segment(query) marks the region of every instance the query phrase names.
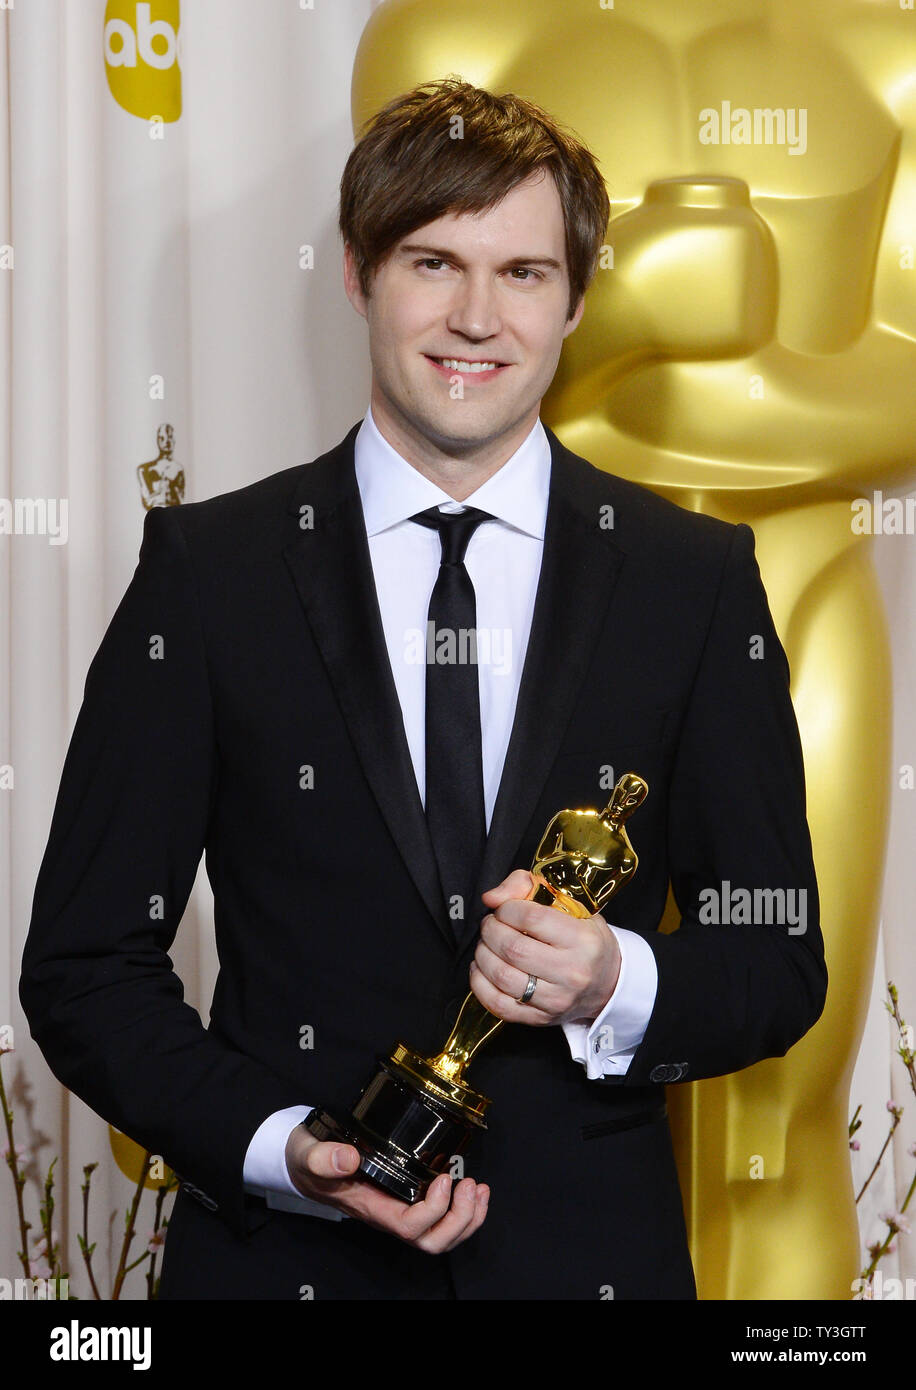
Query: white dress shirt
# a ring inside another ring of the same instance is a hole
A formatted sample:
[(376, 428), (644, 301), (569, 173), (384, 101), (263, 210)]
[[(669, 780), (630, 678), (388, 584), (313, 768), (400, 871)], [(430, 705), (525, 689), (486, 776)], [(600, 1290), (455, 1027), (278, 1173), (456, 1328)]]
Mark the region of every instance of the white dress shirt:
[[(489, 512), (496, 520), (481, 524), (471, 536), (464, 564), (475, 588), (485, 813), (489, 828), (514, 718), (541, 564), (551, 469), (550, 445), (540, 419), (508, 461), (461, 504), (403, 459), (379, 433), (369, 408), (355, 440), (355, 465), (384, 634), (420, 797), (425, 802), (425, 634), (430, 597), (439, 572), (441, 548), (438, 532), (408, 520), (416, 513), (438, 505), (445, 511), (461, 511), (467, 505)], [(584, 1066), (589, 1079), (626, 1072), (656, 1002), (657, 972), (653, 952), (640, 934), (610, 926), (618, 941), (622, 962), (614, 994), (595, 1020), (561, 1024), (574, 1061)], [(302, 1197), (291, 1181), (284, 1158), (288, 1134), (315, 1108), (304, 1103), (272, 1114), (259, 1126), (246, 1153), (243, 1175), (247, 1190), (260, 1191), (275, 1205), (336, 1217), (341, 1213)]]

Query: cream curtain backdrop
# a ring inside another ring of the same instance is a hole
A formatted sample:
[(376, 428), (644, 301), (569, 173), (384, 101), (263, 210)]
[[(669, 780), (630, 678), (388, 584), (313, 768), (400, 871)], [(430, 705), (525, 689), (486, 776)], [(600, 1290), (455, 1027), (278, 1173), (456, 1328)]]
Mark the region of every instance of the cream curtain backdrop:
[[(144, 514), (138, 466), (157, 458), (160, 426), (172, 427), (174, 473), (184, 473), (186, 502), (206, 498), (310, 459), (337, 441), (364, 412), (369, 379), (364, 327), (343, 296), (335, 221), (338, 178), (350, 146), (349, 77), (360, 34), (374, 6), (369, 0), (182, 0), (179, 49), (172, 62), (152, 71), (165, 100), (181, 88), (181, 117), (157, 127), (123, 106), (124, 64), (106, 71), (102, 42), (107, 18), (125, 19), (136, 35), (150, 10), (129, 0), (0, 0), (0, 249), (9, 246), (0, 278), (3, 314), (0, 342), (0, 498), (67, 499), (66, 545), (37, 534), (0, 535), (0, 934), (4, 962), (0, 1022), (13, 1024), (16, 1051), (2, 1062), (32, 1173), (59, 1154), (56, 1225), (67, 1251), (72, 1293), (89, 1296), (78, 1248), (83, 1164), (100, 1161), (93, 1178), (94, 1270), (103, 1293), (110, 1289), (132, 1187), (112, 1158), (106, 1124), (56, 1082), (28, 1034), (15, 989), (33, 892), (69, 737), (79, 708), (87, 667), (136, 565)], [(863, 1202), (863, 1243), (882, 1233), (878, 1213), (901, 1199), (912, 1168), (913, 1105), (881, 999), (884, 978), (896, 979), (904, 1009), (916, 1022), (916, 964), (907, 942), (913, 884), (914, 792), (895, 789), (875, 995), (851, 1094), (866, 1118), (852, 1166), (858, 1189), (885, 1137), (889, 1097), (908, 1107), (893, 1149)], [(914, 763), (914, 556), (911, 536), (874, 539), (896, 659), (895, 767)], [(209, 886), (202, 866), (172, 955), (189, 997), (206, 1017), (216, 971)], [(19, 1239), (10, 1174), (0, 1173), (0, 1279), (18, 1276)], [(851, 845), (858, 813), (856, 768), (848, 768)], [(900, 1274), (916, 1275), (912, 1240), (903, 1239)], [(124, 1297), (146, 1297), (140, 1269), (128, 1277)], [(38, 1234), (37, 1206), (31, 1184), (29, 1218)], [(150, 1224), (141, 1212), (135, 1257)], [(154, 21), (170, 8), (154, 4)]]
[[(349, 79), (358, 40), (373, 7), (368, 0), (317, 0), (313, 10), (285, 0), (189, 0), (181, 5), (181, 117), (157, 131), (117, 103), (109, 88), (103, 56), (104, 0), (19, 0), (3, 23), (0, 243), (14, 246), (15, 270), (0, 275), (4, 306), (0, 383), (7, 425), (0, 436), (0, 496), (69, 499), (69, 540), (54, 547), (40, 535), (0, 537), (0, 763), (14, 768), (15, 788), (0, 793), (0, 903), (4, 963), (0, 1020), (14, 1023), (16, 1052), (3, 1060), (4, 1077), (13, 1080), (18, 1142), (38, 1149), (42, 1172), (55, 1152), (67, 1184), (54, 1222), (67, 1242), (73, 1293), (88, 1294), (77, 1245), (83, 1164), (101, 1160), (93, 1179), (96, 1276), (103, 1291), (110, 1289), (132, 1187), (112, 1160), (106, 1125), (55, 1081), (27, 1032), (15, 990), (33, 893), (64, 758), (89, 662), (136, 567), (144, 515), (136, 466), (156, 457), (159, 425), (171, 424), (187, 502), (209, 497), (310, 459), (337, 441), (364, 412), (369, 382), (363, 324), (344, 298), (335, 221), (338, 178), (351, 145)], [(202, 865), (173, 956), (190, 1000), (206, 1013), (216, 974), (209, 885)], [(11, 1175), (0, 1170), (0, 1278), (20, 1274)], [(135, 1270), (124, 1296), (145, 1298), (145, 1286)], [(314, 247), (314, 269), (300, 268), (302, 246)], [(135, 16), (132, 1), (114, 12)]]

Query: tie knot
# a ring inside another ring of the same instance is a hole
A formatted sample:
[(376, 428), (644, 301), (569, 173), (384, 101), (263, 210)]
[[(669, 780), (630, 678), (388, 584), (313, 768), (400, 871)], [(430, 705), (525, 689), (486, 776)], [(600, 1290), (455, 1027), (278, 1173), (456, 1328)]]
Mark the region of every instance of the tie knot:
[(492, 515), (470, 506), (459, 512), (441, 512), (438, 507), (432, 507), (411, 517), (410, 521), (438, 531), (441, 545), (441, 565), (454, 565), (462, 563), (471, 537), (481, 523), (495, 519)]

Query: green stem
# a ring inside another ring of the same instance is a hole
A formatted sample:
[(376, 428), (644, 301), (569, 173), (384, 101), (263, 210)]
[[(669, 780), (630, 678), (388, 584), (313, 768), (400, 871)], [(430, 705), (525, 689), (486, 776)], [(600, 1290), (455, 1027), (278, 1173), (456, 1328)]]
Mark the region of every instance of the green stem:
[(81, 1188), (82, 1195), (83, 1239), (81, 1246), (81, 1250), (88, 1275), (94, 1299), (101, 1301), (101, 1294), (98, 1288), (91, 1265), (92, 1255), (88, 1233), (88, 1214), (91, 1174), (98, 1165), (95, 1163), (84, 1165), (83, 1171), (85, 1180)]
[[(898, 997), (897, 989), (893, 982), (889, 980), (888, 989), (892, 1002), (891, 1012), (898, 1027), (898, 1032), (903, 1035), (906, 1025), (899, 1012)], [(902, 1058), (910, 1080), (911, 1089), (916, 1096), (916, 1070), (912, 1053)]]
[(17, 1210), (22, 1248), (18, 1253), (26, 1279), (32, 1279), (28, 1254), (28, 1233), (32, 1224), (26, 1221), (24, 1209), (23, 1194), (25, 1175), (19, 1171), (13, 1132), (13, 1113), (7, 1098), (0, 1066), (0, 1102), (2, 1102), (8, 1145), (7, 1164), (13, 1176), (16, 1192)]
[(876, 1161), (872, 1169), (855, 1199), (857, 1205), (878, 1169), (882, 1161), (884, 1155), (890, 1143), (894, 1132), (900, 1121), (900, 1115), (895, 1113), (890, 1129)]
[[(174, 1179), (171, 1175), (169, 1181), (158, 1188), (156, 1196), (154, 1219), (154, 1234), (160, 1230), (162, 1223), (162, 1214), (165, 1198), (174, 1185)], [(158, 1248), (150, 1252), (151, 1256), (150, 1264), (147, 1273), (147, 1300), (155, 1299), (157, 1290), (156, 1269), (158, 1254)]]
[(140, 1176), (134, 1192), (128, 1215), (118, 1266), (111, 1296), (112, 1301), (116, 1301), (120, 1295), (126, 1273), (127, 1256), (135, 1234), (135, 1221), (140, 1202), (142, 1197), (152, 1155), (152, 1151), (146, 1150), (141, 1165)]

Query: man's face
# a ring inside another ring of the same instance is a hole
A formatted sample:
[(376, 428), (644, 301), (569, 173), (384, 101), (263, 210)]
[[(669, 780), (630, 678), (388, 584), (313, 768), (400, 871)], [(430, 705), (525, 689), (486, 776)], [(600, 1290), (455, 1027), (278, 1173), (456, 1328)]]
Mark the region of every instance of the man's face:
[(562, 208), (553, 177), (543, 175), (515, 187), (497, 207), (477, 214), (446, 215), (415, 230), (399, 242), (374, 275), (369, 299), (360, 292), (349, 248), (345, 252), (345, 285), (352, 304), (367, 318), (373, 375), (372, 410), (379, 425), (388, 424), (402, 444), (456, 456), (497, 449), (504, 440), (507, 458), (535, 422), (541, 400), (554, 375), (564, 339), (579, 324), (583, 302), (567, 320), (569, 289)]

